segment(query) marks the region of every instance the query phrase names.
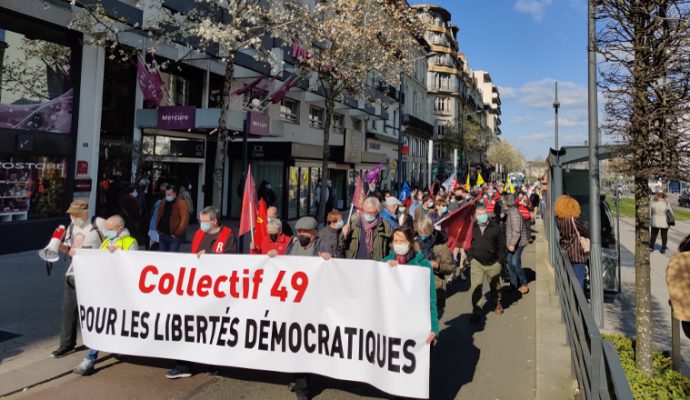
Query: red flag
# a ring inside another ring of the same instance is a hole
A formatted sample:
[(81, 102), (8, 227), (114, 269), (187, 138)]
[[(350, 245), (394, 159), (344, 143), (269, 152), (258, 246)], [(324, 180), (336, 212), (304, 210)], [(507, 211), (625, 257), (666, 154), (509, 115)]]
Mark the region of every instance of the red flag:
[(164, 83), (155, 65), (155, 63), (150, 69), (147, 65), (144, 59), (141, 55), (137, 55), (137, 79), (141, 90), (145, 100), (152, 102), (157, 106), (161, 105), (161, 103), (164, 97), (163, 89)]
[(361, 177), (358, 176), (356, 179), (355, 189), (353, 197), (353, 201), (354, 207), (358, 209), (358, 210), (363, 208), (363, 205), (366, 198), (366, 195), (363, 188), (363, 183)]
[(262, 242), (264, 237), (268, 236), (267, 229), (267, 205), (262, 197), (259, 202), (258, 212), (256, 218), (256, 225), (254, 235), (254, 242), (258, 247)]
[(239, 237), (249, 232), (254, 230), (255, 223), (256, 223), (257, 209), (258, 204), (256, 191), (250, 165), (249, 165), (245, 182), (242, 204), (241, 218), (238, 235)]
[(466, 248), (471, 242), (472, 227), (475, 219), (474, 213), (475, 209), (475, 205), (479, 198), (479, 196), (472, 201), (464, 205), (451, 213), (445, 218), (439, 222), (441, 229), (447, 232), (449, 238), (447, 243), (450, 249), (454, 249), (456, 247)]

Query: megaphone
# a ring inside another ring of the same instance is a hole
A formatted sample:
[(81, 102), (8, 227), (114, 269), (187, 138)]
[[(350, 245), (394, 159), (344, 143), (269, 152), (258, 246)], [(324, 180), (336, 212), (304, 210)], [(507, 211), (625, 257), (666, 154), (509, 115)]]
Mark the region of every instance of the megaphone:
[(55, 229), (49, 242), (47, 246), (39, 251), (38, 254), (40, 258), (49, 263), (55, 262), (59, 260), (59, 247), (65, 235), (65, 225), (60, 225)]

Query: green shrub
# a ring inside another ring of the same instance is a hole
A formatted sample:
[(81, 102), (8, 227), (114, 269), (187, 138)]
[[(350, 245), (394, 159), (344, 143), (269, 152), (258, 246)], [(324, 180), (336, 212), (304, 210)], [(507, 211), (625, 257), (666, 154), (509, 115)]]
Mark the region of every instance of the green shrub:
[(653, 352), (653, 377), (648, 377), (635, 367), (635, 353), (632, 339), (619, 334), (603, 334), (602, 338), (611, 342), (616, 349), (635, 399), (640, 400), (685, 400), (690, 398), (690, 379), (679, 372), (671, 369), (671, 360), (668, 355), (658, 351)]

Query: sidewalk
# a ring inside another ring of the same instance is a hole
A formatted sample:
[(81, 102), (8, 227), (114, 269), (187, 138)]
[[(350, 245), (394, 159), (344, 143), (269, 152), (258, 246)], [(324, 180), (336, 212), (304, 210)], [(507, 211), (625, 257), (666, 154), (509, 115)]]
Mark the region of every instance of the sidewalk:
[[(622, 333), (629, 337), (635, 337), (635, 269), (634, 264), (635, 242), (635, 229), (634, 220), (627, 218), (621, 217), (621, 279), (622, 291), (618, 295), (605, 295), (605, 316), (604, 331)], [(680, 222), (669, 230), (668, 241), (668, 251), (662, 255), (658, 250), (660, 246), (660, 238), (657, 239), (657, 250), (650, 255), (652, 306), (653, 345), (660, 350), (671, 350), (671, 310), (668, 303), (669, 295), (665, 277), (666, 267), (671, 256), (676, 254), (678, 244), (690, 231), (690, 221)], [(690, 375), (690, 340), (681, 334), (681, 353), (683, 361), (682, 372), (686, 375)]]

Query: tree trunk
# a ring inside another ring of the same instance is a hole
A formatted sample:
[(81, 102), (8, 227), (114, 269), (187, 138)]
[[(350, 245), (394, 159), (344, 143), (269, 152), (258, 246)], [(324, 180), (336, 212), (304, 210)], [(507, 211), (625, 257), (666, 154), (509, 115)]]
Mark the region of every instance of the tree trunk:
[(326, 103), (325, 118), (323, 128), (323, 155), (321, 177), (320, 197), (317, 218), (319, 222), (325, 222), (327, 194), (328, 190), (329, 171), (328, 167), (330, 155), (329, 143), (330, 135), (330, 130), (335, 104), (335, 93), (333, 90), (326, 88)]
[(636, 176), (634, 180), (635, 184), (635, 202), (636, 206), (635, 231), (636, 242), (635, 257), (635, 297), (636, 335), (635, 363), (638, 369), (651, 376), (652, 372), (652, 342), (651, 309), (650, 268), (650, 254), (649, 247), (650, 227), (649, 190), (647, 177)]
[(230, 54), (227, 58), (224, 80), (223, 91), (220, 107), (220, 113), (219, 124), (217, 134), (217, 142), (213, 178), (213, 182), (212, 205), (218, 208), (222, 212), (221, 208), (223, 192), (228, 189), (223, 187), (224, 169), (227, 150), (228, 126), (230, 94), (233, 79), (234, 67), (234, 54)]

